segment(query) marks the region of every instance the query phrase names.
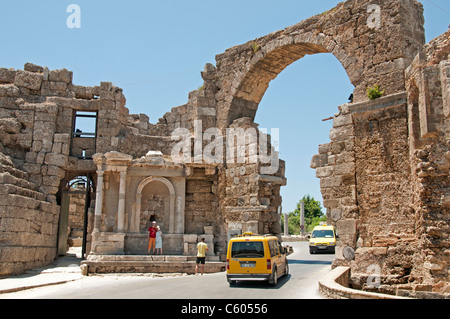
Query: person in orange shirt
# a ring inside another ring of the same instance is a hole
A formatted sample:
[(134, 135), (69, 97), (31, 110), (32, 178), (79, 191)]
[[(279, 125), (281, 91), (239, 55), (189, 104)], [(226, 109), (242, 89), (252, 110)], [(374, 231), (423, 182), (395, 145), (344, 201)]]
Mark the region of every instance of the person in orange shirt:
[(155, 252), (156, 234), (157, 232), (156, 221), (153, 221), (151, 226), (149, 227), (148, 232), (149, 239), (148, 248), (148, 254), (150, 254), (150, 251), (151, 249), (154, 254)]

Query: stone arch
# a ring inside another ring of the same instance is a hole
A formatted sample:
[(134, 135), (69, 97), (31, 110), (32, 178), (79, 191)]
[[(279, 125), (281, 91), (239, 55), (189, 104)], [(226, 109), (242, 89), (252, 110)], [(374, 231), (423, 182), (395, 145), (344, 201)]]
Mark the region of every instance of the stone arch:
[[(289, 36), (280, 43), (276, 41), (271, 41), (262, 50), (261, 54), (257, 54), (249, 61), (248, 65), (249, 69), (242, 78), (239, 85), (235, 90), (234, 96), (230, 108), (230, 112), (228, 115), (228, 123), (230, 124), (236, 119), (242, 117), (249, 117), (254, 120), (256, 114), (257, 108), (270, 84), (285, 68), (307, 55), (322, 53), (333, 53), (320, 44), (314, 44), (310, 42), (296, 42), (302, 41), (304, 37), (291, 37)], [(354, 84), (359, 80), (353, 79), (352, 83)], [(341, 54), (346, 58), (347, 56), (345, 52)]]
[[(217, 125), (223, 129), (239, 118), (244, 117), (254, 118), (259, 104), (271, 81), (289, 65), (307, 55), (321, 53), (332, 53), (341, 63), (355, 89), (353, 93), (355, 102), (360, 102), (366, 99), (365, 89), (376, 84), (383, 87), (387, 95), (405, 91), (405, 69), (424, 43), (423, 21), (421, 4), (414, 0), (388, 0), (375, 5), (370, 1), (349, 0), (322, 14), (314, 16), (295, 25), (254, 40), (242, 45), (231, 48), (216, 57), (218, 90), (216, 94), (217, 108)], [(377, 25), (369, 23), (375, 11), (380, 14)], [(374, 5), (380, 10), (373, 11)]]
[(159, 182), (165, 185), (169, 193), (169, 212), (168, 229), (169, 233), (175, 233), (175, 203), (176, 195), (175, 188), (172, 183), (167, 178), (161, 177), (152, 177), (145, 178), (138, 186), (136, 192), (135, 207), (133, 215), (132, 231), (139, 232), (141, 227), (139, 227), (141, 215), (142, 196), (142, 192), (145, 187), (149, 184), (153, 182)]
[(157, 181), (162, 183), (168, 188), (170, 195), (175, 195), (175, 189), (173, 185), (167, 178), (159, 177), (155, 177), (151, 176), (143, 180), (138, 186), (136, 194), (139, 195), (137, 194), (141, 195), (142, 193), (143, 188), (148, 184), (152, 182)]

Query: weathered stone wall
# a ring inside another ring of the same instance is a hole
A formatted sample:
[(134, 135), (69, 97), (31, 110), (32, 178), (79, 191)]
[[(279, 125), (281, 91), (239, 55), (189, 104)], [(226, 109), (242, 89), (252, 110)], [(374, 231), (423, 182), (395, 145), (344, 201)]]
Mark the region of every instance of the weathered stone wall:
[[(448, 126), (449, 40), (448, 32), (426, 45), (406, 71), (406, 92), (391, 95), (372, 101), (347, 104), (339, 107), (340, 111), (334, 118), (329, 144), (319, 146), (319, 153), (313, 157), (311, 164), (321, 181), (321, 189), (329, 221), (336, 225), (339, 238), (338, 248), (333, 266), (351, 265), (352, 287), (424, 298), (436, 297), (448, 292), (448, 267), (449, 201), (449, 172), (450, 168)], [(380, 282), (376, 289), (368, 286), (376, 275)], [(346, 163), (342, 171), (339, 163)]]
[(46, 201), (46, 195), (39, 192), (37, 185), (29, 181), (29, 176), (26, 172), (16, 169), (9, 158), (0, 153), (0, 259), (1, 263), (0, 276), (4, 276), (22, 272), (31, 268), (44, 266), (52, 262), (56, 254), (56, 237), (58, 229), (59, 211), (59, 206)]
[[(171, 143), (166, 124), (150, 124), (146, 115), (129, 115), (128, 109), (124, 107), (126, 101), (121, 89), (113, 86), (110, 82), (102, 82), (100, 86), (90, 87), (79, 86), (72, 84), (72, 72), (64, 69), (54, 71), (28, 62), (22, 70), (0, 68), (0, 152), (12, 160), (13, 168), (20, 179), (25, 179), (32, 192), (20, 190), (20, 195), (38, 197), (42, 204), (30, 204), (36, 212), (42, 207), (42, 218), (50, 212), (55, 215), (56, 223), (50, 232), (46, 230), (45, 242), (37, 240), (32, 236), (21, 236), (21, 244), (15, 244), (5, 239), (2, 243), (2, 263), (15, 265), (4, 269), (4, 274), (20, 272), (27, 268), (51, 262), (57, 256), (56, 247), (58, 228), (57, 224), (61, 197), (60, 190), (70, 178), (79, 174), (91, 173), (95, 179), (96, 168), (91, 159), (79, 158), (81, 148), (76, 137), (72, 138), (72, 134), (75, 111), (92, 112), (97, 115), (97, 135), (95, 141), (95, 152), (106, 152), (114, 150), (120, 150), (136, 156), (142, 156), (150, 149), (157, 149), (170, 154)], [(14, 233), (18, 228), (25, 233), (36, 233), (29, 221), (30, 217), (17, 213), (13, 219), (4, 212), (0, 217), (5, 230), (11, 229)], [(12, 244), (18, 247), (28, 247), (45, 246), (48, 250), (43, 258), (42, 252), (23, 255), (9, 253)], [(2, 182), (3, 192), (15, 194), (17, 187), (9, 186), (12, 182), (9, 177)], [(82, 145), (87, 149), (86, 156), (92, 155), (93, 139), (83, 139), (81, 143), (91, 142), (92, 146)], [(26, 261), (26, 265), (18, 266), (14, 264), (21, 260)], [(5, 196), (3, 200), (7, 201), (14, 197)], [(10, 207), (23, 204), (19, 201)], [(8, 210), (10, 215), (15, 212)], [(53, 208), (47, 209), (48, 204)]]
[(416, 283), (421, 285), (419, 289), (430, 292), (447, 292), (445, 282), (449, 283), (449, 270), (450, 260), (448, 255), (450, 226), (450, 173), (449, 133), (450, 115), (449, 109), (450, 57), (450, 30), (426, 45), (422, 51), (418, 54), (406, 73), (409, 96), (408, 105), (410, 128), (410, 151), (412, 182), (412, 187), (414, 191), (413, 204), (416, 212), (415, 225), (418, 238), (418, 248), (414, 261), (416, 266), (412, 272)]
[(69, 208), (69, 226), (71, 230), (82, 230), (84, 227), (85, 202), (86, 193), (73, 193), (69, 194), (70, 201)]
[[(218, 202), (217, 193), (217, 184), (214, 180), (216, 176), (208, 178), (200, 172), (194, 172), (193, 176), (187, 180), (186, 185), (186, 191), (185, 224), (186, 222), (185, 231), (188, 234), (202, 234), (204, 230), (204, 226), (219, 225), (217, 222)], [(220, 232), (220, 227), (217, 227), (216, 232)], [(194, 176), (197, 175), (197, 180)]]
[(355, 127), (355, 140), (357, 199), (359, 212), (357, 236), (358, 236), (355, 260), (352, 264), (352, 275), (355, 283), (359, 280), (358, 273), (370, 274), (370, 267), (378, 267), (385, 278), (387, 284), (407, 282), (413, 265), (412, 257), (417, 248), (417, 236), (415, 232), (415, 215), (411, 200), (411, 175), (410, 164), (408, 160), (408, 132), (406, 103), (378, 110), (354, 115)]

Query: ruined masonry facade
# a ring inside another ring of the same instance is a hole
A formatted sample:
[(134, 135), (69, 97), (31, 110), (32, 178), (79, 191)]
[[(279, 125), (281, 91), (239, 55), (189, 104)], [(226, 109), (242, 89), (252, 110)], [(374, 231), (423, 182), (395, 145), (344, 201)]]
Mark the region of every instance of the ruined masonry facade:
[[(0, 276), (17, 274), (31, 268), (52, 263), (67, 237), (61, 223), (68, 183), (76, 176), (89, 174), (93, 182), (92, 198), (87, 203), (87, 255), (93, 260), (109, 255), (137, 255), (146, 253), (146, 229), (152, 220), (157, 220), (163, 230), (166, 254), (193, 256), (199, 236), (206, 237), (212, 261), (224, 259), (228, 237), (243, 231), (280, 234), (280, 187), (287, 184), (284, 174), (285, 162), (277, 159), (277, 172), (262, 173), (267, 164), (259, 160), (249, 160), (244, 163), (212, 162), (196, 158), (190, 163), (175, 161), (171, 152), (178, 142), (170, 138), (174, 129), (186, 129), (193, 134), (189, 142), (192, 158), (209, 143), (196, 136), (217, 127), (225, 145), (228, 128), (258, 132), (257, 140), (247, 139), (244, 145), (235, 145), (245, 151), (248, 159), (255, 155), (249, 150), (262, 139), (271, 138), (259, 132), (254, 119), (260, 102), (272, 80), (289, 65), (308, 54), (331, 53), (341, 62), (355, 88), (353, 102), (339, 106), (334, 117), (329, 143), (320, 145), (310, 164), (319, 179), (328, 221), (337, 227), (339, 241), (333, 266), (350, 266), (352, 287), (420, 298), (441, 297), (450, 293), (449, 274), (450, 144), (450, 48), (449, 31), (425, 45), (422, 5), (414, 0), (349, 0), (328, 11), (287, 28), (231, 48), (216, 56), (216, 65), (207, 64), (201, 75), (204, 81), (203, 88), (190, 93), (187, 104), (170, 109), (156, 124), (151, 124), (146, 114), (129, 114), (122, 90), (107, 81), (93, 88), (72, 84), (72, 71), (54, 70), (28, 63), (23, 70), (0, 68)], [(87, 114), (93, 115), (96, 122), (95, 135), (85, 135), (74, 130), (76, 119)], [(367, 100), (366, 87), (378, 84), (385, 90), (385, 96), (375, 100)], [(378, 287), (369, 287), (368, 282), (373, 273), (381, 276)]]

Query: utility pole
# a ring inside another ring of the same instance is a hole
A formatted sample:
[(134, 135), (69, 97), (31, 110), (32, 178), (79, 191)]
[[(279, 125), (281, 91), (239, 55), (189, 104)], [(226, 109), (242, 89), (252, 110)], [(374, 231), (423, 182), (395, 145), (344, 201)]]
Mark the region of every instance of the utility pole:
[(304, 204), (303, 200), (299, 202), (301, 203), (300, 221), (300, 235), (303, 236), (305, 235), (305, 221), (304, 208)]
[(284, 233), (286, 236), (289, 235), (288, 214), (284, 213), (286, 214), (282, 214), (284, 215)]

